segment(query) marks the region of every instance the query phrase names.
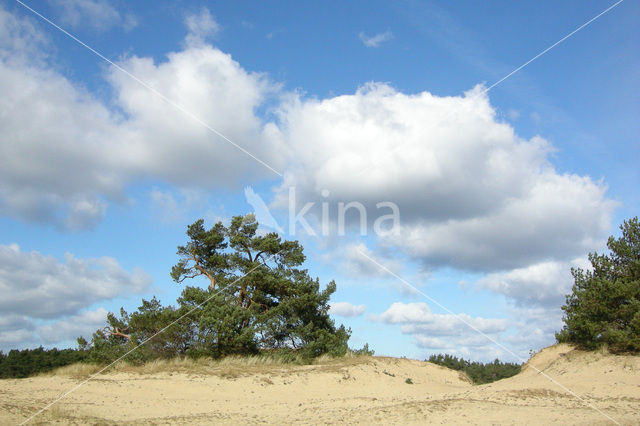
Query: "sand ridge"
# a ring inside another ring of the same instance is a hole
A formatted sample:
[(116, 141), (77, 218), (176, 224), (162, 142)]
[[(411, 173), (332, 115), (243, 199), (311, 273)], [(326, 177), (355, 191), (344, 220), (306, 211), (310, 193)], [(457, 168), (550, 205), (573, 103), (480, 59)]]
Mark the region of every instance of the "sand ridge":
[[(517, 376), (486, 385), (475, 386), (462, 374), (427, 362), (383, 357), (365, 357), (310, 366), (275, 366), (237, 371), (216, 371), (209, 374), (166, 371), (142, 374), (118, 371), (98, 376), (35, 419), (33, 423), (84, 424), (236, 424), (240, 423), (303, 424), (426, 424), (430, 423), (477, 424), (613, 424), (609, 420), (540, 374), (534, 366), (578, 394), (622, 424), (637, 424), (640, 411), (640, 357), (576, 351), (567, 345), (555, 345), (536, 354)], [(76, 377), (56, 375), (16, 380), (0, 380), (0, 424), (16, 424), (82, 381)]]

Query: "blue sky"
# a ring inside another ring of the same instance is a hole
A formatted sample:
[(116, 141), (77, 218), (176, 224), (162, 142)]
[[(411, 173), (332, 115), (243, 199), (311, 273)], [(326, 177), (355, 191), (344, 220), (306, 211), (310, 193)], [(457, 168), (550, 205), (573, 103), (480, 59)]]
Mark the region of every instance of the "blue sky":
[[(640, 6), (629, 0), (621, 3), (504, 81), (492, 85), (615, 3), (611, 1), (557, 2), (349, 2), (171, 2), (156, 4), (94, 0), (33, 1), (24, 3), (112, 61), (111, 65), (17, 2), (0, 1), (0, 159), (0, 285), (6, 298), (0, 305), (0, 349), (71, 345), (79, 334), (87, 336), (103, 323), (106, 311), (137, 308), (142, 297), (156, 296), (172, 304), (182, 288), (168, 277), (177, 245), (184, 243), (186, 226), (202, 216), (209, 224), (254, 211), (244, 195), (247, 186), (260, 196), (288, 238), (300, 240), (306, 249), (308, 270), (325, 283), (335, 278), (339, 289), (332, 298), (334, 319), (352, 328), (352, 347), (368, 342), (378, 354), (423, 358), (434, 352), (452, 352), (472, 359), (516, 359), (553, 342), (553, 332), (561, 326), (561, 305), (571, 286), (570, 267), (585, 267), (587, 252), (604, 250), (607, 235), (616, 234), (619, 223), (638, 214), (638, 167), (640, 55), (638, 49)], [(367, 213), (366, 235), (360, 235), (354, 210), (347, 214), (345, 235), (338, 233), (339, 203), (358, 202)], [(389, 235), (372, 232), (375, 220), (390, 211), (375, 205), (390, 202), (399, 210), (399, 224)], [(291, 231), (290, 208), (299, 213), (306, 203), (314, 203), (306, 218), (319, 235)], [(324, 202), (328, 210), (328, 233), (319, 232)], [(248, 151), (249, 156), (205, 127), (203, 122)], [(422, 292), (411, 291), (398, 277)], [(291, 205), (292, 189), (298, 204)]]

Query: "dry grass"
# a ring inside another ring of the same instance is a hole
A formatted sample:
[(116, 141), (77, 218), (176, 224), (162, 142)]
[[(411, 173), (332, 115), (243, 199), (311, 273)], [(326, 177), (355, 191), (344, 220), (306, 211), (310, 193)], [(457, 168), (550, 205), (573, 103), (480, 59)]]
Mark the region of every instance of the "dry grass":
[(68, 409), (55, 404), (32, 420), (29, 424), (40, 425), (49, 425), (53, 424), (66, 425), (72, 424), (77, 425), (85, 425), (89, 424), (99, 426), (115, 425), (117, 423), (96, 417), (79, 415), (72, 409)]
[(35, 420), (34, 424), (52, 424), (59, 423), (63, 421), (67, 421), (71, 418), (70, 413), (65, 410), (58, 405), (54, 405), (40, 415)]
[[(131, 364), (124, 361), (116, 364), (103, 373), (129, 373), (142, 375), (163, 374), (214, 375), (228, 378), (232, 378), (261, 373), (284, 375), (312, 366), (323, 371), (338, 371), (346, 367), (369, 362), (373, 360), (371, 356), (357, 355), (350, 352), (342, 357), (333, 357), (326, 355), (320, 356), (308, 364), (300, 357), (289, 359), (279, 356), (266, 355), (246, 356), (231, 356), (220, 359), (200, 358), (196, 359), (188, 358), (160, 359), (140, 365)], [(70, 377), (76, 379), (84, 379), (100, 371), (104, 367), (93, 364), (79, 363), (63, 367), (41, 374), (41, 376), (55, 376)]]
[(58, 376), (69, 377), (77, 379), (85, 378), (99, 371), (102, 368), (99, 366), (94, 364), (82, 363), (76, 363), (66, 366), (62, 367), (46, 372), (38, 374), (38, 376), (45, 377)]

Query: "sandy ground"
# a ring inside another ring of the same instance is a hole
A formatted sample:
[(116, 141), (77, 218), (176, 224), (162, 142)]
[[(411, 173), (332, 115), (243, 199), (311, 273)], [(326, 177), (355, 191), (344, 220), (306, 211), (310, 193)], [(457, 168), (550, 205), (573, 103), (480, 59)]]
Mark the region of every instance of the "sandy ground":
[[(532, 358), (519, 375), (487, 385), (474, 386), (460, 373), (428, 363), (394, 358), (369, 357), (311, 366), (272, 366), (267, 369), (199, 374), (162, 372), (150, 374), (116, 372), (98, 376), (31, 421), (35, 424), (248, 424), (262, 423), (285, 424), (537, 424), (640, 424), (640, 357), (579, 352), (565, 345), (557, 345), (544, 350)], [(19, 424), (41, 408), (80, 383), (82, 379), (60, 375), (0, 381), (0, 424)], [(566, 388), (554, 383), (531, 367), (538, 368)], [(405, 383), (409, 377), (414, 384)], [(569, 392), (574, 391), (582, 400)]]

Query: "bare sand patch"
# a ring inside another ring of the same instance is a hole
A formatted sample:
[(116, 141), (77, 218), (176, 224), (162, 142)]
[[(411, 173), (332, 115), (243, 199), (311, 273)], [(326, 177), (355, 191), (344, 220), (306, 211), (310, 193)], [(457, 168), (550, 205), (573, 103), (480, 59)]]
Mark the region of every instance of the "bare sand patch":
[[(640, 409), (640, 356), (613, 356), (604, 352), (588, 353), (574, 350), (566, 345), (555, 345), (535, 355), (517, 376), (486, 385), (475, 386), (462, 374), (427, 362), (383, 357), (361, 357), (336, 360), (324, 359), (314, 365), (284, 365), (230, 359), (225, 362), (179, 363), (158, 363), (140, 367), (123, 367), (97, 377), (33, 420), (34, 424), (236, 424), (242, 423), (303, 424), (410, 424), (421, 423), (488, 424), (611, 424), (607, 419), (543, 376), (531, 366), (536, 367), (579, 395), (622, 424), (638, 424)], [(0, 424), (17, 424), (82, 381), (83, 377), (93, 372), (90, 367), (72, 366), (52, 374), (26, 379), (0, 381)]]

